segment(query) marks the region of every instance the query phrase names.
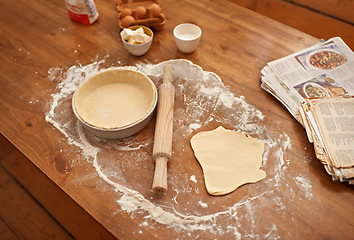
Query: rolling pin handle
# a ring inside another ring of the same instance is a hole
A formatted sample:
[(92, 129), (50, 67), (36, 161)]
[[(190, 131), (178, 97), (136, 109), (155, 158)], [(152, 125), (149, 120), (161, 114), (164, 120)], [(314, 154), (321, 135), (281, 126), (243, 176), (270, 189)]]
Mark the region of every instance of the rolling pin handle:
[(166, 157), (162, 156), (155, 158), (155, 172), (153, 182), (153, 186), (152, 188), (154, 192), (158, 194), (162, 194), (166, 192), (167, 190), (167, 163), (169, 159)]

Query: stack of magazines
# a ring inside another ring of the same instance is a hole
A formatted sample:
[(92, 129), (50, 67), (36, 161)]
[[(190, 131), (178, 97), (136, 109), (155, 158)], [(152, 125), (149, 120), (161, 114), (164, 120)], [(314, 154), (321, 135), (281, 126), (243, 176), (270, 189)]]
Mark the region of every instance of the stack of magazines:
[(338, 36), (327, 41), (322, 41), (313, 46), (283, 58), (268, 63), (262, 70), (261, 82), (261, 87), (275, 97), (286, 107), (296, 120), (300, 122), (306, 130), (309, 141), (313, 143), (317, 157), (323, 164), (325, 168), (335, 181), (346, 181), (354, 185), (354, 63), (354, 53)]

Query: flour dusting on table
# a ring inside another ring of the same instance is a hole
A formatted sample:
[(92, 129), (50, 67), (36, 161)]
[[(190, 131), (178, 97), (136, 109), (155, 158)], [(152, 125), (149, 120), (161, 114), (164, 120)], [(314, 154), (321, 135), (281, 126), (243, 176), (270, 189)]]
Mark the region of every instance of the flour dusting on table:
[[(140, 217), (144, 219), (140, 225), (144, 227), (158, 228), (162, 225), (180, 231), (182, 237), (200, 231), (209, 231), (217, 236), (230, 237), (237, 240), (243, 237), (278, 239), (277, 228), (273, 217), (261, 225), (257, 214), (269, 208), (275, 208), (281, 210), (285, 208), (283, 198), (294, 198), (293, 192), (303, 188), (307, 197), (311, 197), (311, 187), (305, 178), (299, 176), (295, 180), (300, 189), (291, 189), (280, 194), (275, 186), (285, 185), (286, 172), (289, 163), (285, 156), (287, 150), (291, 148), (290, 138), (285, 134), (272, 133), (266, 129), (263, 122), (265, 117), (261, 112), (247, 102), (244, 96), (237, 97), (222, 81), (215, 73), (205, 71), (200, 67), (187, 60), (181, 59), (167, 61), (158, 64), (142, 63), (132, 66), (117, 66), (108, 68), (126, 68), (139, 71), (150, 77), (158, 87), (162, 83), (163, 68), (166, 63), (171, 64), (174, 70), (173, 75), (176, 92), (174, 115), (173, 158), (184, 162), (171, 162), (169, 170), (169, 190), (163, 201), (151, 197), (151, 183), (145, 179), (132, 183), (129, 177), (137, 172), (133, 169), (153, 174), (154, 164), (151, 157), (153, 141), (153, 122), (145, 130), (145, 134), (137, 134), (131, 137), (119, 140), (104, 140), (87, 133), (75, 118), (71, 109), (72, 94), (84, 80), (104, 69), (106, 65), (105, 59), (84, 66), (76, 65), (67, 69), (53, 68), (48, 71), (50, 80), (58, 82), (58, 92), (53, 93), (49, 111), (45, 115), (46, 120), (62, 133), (68, 143), (78, 148), (85, 158), (71, 162), (74, 168), (85, 162), (93, 166), (99, 178), (115, 190), (117, 209), (128, 212), (133, 217)], [(220, 198), (210, 197), (205, 199), (205, 192), (200, 168), (193, 169), (194, 173), (188, 176), (185, 169), (193, 159), (184, 159), (184, 151), (190, 151), (189, 139), (199, 131), (214, 128), (220, 126), (249, 134), (263, 141), (265, 145), (265, 152), (263, 158), (263, 167), (268, 176), (265, 180), (250, 186), (251, 191), (244, 196), (234, 193)], [(214, 212), (208, 211), (211, 206), (218, 211)]]

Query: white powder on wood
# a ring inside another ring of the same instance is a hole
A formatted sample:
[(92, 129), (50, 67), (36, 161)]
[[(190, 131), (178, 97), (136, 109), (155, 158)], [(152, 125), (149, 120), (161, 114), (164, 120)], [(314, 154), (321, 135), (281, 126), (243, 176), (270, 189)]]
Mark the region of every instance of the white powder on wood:
[(311, 185), (309, 180), (301, 176), (296, 176), (295, 179), (296, 184), (298, 184), (302, 190), (304, 194), (307, 199), (311, 200), (313, 195), (312, 192), (312, 185)]
[(197, 181), (195, 175), (192, 175), (190, 178), (190, 180), (194, 182), (195, 184)]
[[(288, 161), (284, 159), (285, 151), (291, 147), (290, 138), (285, 134), (270, 133), (262, 124), (264, 117), (261, 112), (247, 102), (243, 96), (236, 97), (215, 73), (207, 72), (200, 67), (187, 60), (179, 59), (155, 64), (139, 64), (135, 66), (119, 67), (140, 71), (148, 76), (158, 85), (162, 82), (163, 66), (167, 63), (171, 64), (174, 70), (174, 83), (176, 87), (176, 94), (174, 120), (174, 146), (179, 152), (172, 152), (176, 159), (182, 158), (186, 147), (189, 147), (188, 140), (194, 132), (215, 123), (230, 128), (253, 135), (264, 142), (266, 147), (263, 159), (263, 168), (267, 173), (268, 179), (252, 186), (252, 192), (250, 197), (246, 196), (235, 202), (231, 200), (219, 211), (213, 213), (208, 211), (210, 205), (219, 207), (219, 202), (224, 198), (210, 198), (210, 203), (198, 199), (200, 193), (194, 189), (183, 180), (183, 166), (169, 171), (171, 190), (176, 192), (175, 197), (171, 199), (170, 203), (165, 202), (158, 205), (147, 199), (139, 190), (139, 186), (145, 187), (144, 183), (136, 183), (137, 189), (133, 189), (125, 179), (124, 175), (134, 164), (142, 170), (151, 171), (149, 167), (143, 167), (151, 160), (152, 135), (144, 138), (138, 134), (127, 139), (110, 141), (100, 139), (87, 133), (75, 118), (71, 110), (71, 102), (72, 94), (83, 81), (104, 68), (105, 59), (85, 66), (77, 65), (66, 70), (59, 68), (53, 68), (49, 70), (49, 80), (58, 81), (58, 92), (53, 94), (49, 110), (45, 115), (46, 120), (61, 132), (69, 144), (78, 147), (89, 163), (93, 165), (100, 179), (115, 189), (119, 197), (116, 201), (122, 210), (132, 214), (143, 214), (145, 221), (140, 224), (146, 227), (155, 227), (147, 222), (154, 222), (181, 231), (185, 231), (189, 234), (197, 230), (208, 230), (215, 235), (226, 236), (232, 235), (236, 239), (241, 239), (241, 236), (256, 236), (260, 238), (272, 237), (277, 239), (277, 229), (275, 224), (271, 221), (261, 226), (256, 214), (269, 208), (285, 209), (282, 197), (295, 197), (288, 192), (279, 197), (274, 189), (275, 185), (286, 184), (284, 178), (288, 165)], [(296, 179), (300, 188), (305, 189), (308, 197), (312, 189), (306, 179)], [(180, 203), (185, 197), (191, 207), (180, 208)], [(196, 175), (191, 175), (189, 180), (197, 184)], [(114, 162), (108, 158), (112, 153), (116, 154)], [(73, 162), (74, 167), (81, 162)], [(258, 231), (267, 233), (262, 235)], [(119, 158), (123, 160), (116, 163)], [(195, 205), (201, 206), (199, 210)], [(118, 175), (123, 177), (114, 178)]]
[(203, 201), (198, 201), (199, 206), (200, 205), (204, 208), (208, 207), (208, 204), (201, 202)]

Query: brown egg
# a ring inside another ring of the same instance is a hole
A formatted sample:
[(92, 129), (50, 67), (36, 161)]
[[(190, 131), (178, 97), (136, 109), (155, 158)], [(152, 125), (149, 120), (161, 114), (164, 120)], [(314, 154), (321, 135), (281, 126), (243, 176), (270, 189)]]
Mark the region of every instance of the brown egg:
[(121, 21), (122, 26), (125, 28), (130, 27), (135, 21), (134, 17), (130, 16), (125, 16)]
[(144, 19), (146, 14), (146, 10), (147, 11), (145, 7), (141, 6), (138, 6), (135, 10), (135, 15), (136, 19)]
[(120, 14), (120, 18), (122, 19), (127, 16), (131, 16), (132, 14), (132, 10), (128, 8), (124, 8), (121, 12)]
[(161, 7), (157, 4), (152, 4), (149, 9), (150, 9), (151, 16), (155, 18), (159, 16), (160, 15), (162, 11)]

